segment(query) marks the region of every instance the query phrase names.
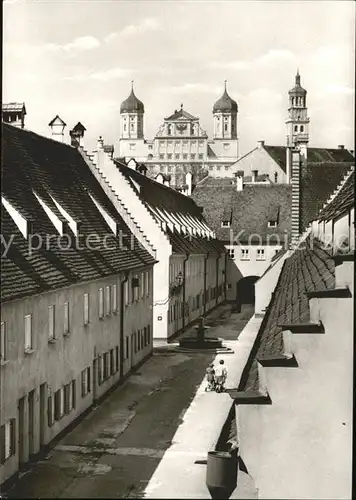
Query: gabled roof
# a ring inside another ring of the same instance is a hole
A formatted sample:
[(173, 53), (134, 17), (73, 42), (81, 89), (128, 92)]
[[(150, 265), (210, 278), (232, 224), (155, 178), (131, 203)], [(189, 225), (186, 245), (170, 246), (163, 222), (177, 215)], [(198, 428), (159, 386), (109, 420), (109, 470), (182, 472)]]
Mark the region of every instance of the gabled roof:
[(66, 126), (66, 123), (58, 116), (60, 115), (56, 115), (49, 123), (48, 126), (51, 126), (55, 123), (59, 123), (64, 126)]
[(311, 222), (315, 219), (319, 212), (339, 185), (350, 168), (353, 164), (348, 162), (340, 163), (334, 163), (330, 162), (324, 163), (312, 163), (308, 161), (306, 165), (301, 165), (300, 190), (300, 222), (302, 231), (306, 229)]
[(182, 108), (178, 111), (176, 110), (172, 115), (166, 118), (165, 117), (165, 121), (174, 121), (180, 119), (185, 119), (191, 121), (195, 121), (199, 119), (186, 111)]
[(241, 379), (239, 390), (258, 392), (259, 387), (257, 359), (269, 356), (282, 356), (284, 352), (283, 336), (281, 325), (306, 323), (310, 320), (309, 311), (309, 303), (305, 291), (328, 290), (335, 288), (335, 266), (331, 255), (323, 248), (321, 243), (308, 237), (302, 248), (296, 250), (284, 263), (280, 276), (269, 305)]
[(73, 127), (72, 132), (82, 132), (86, 131), (86, 129), (82, 123), (80, 122), (79, 122)]
[[(115, 161), (116, 166), (127, 179), (135, 190), (137, 194), (150, 211), (153, 209), (158, 209), (164, 212), (175, 214), (182, 214), (206, 223), (200, 209), (192, 199), (175, 190), (152, 179), (127, 166)], [(167, 228), (167, 233), (170, 239), (174, 253), (180, 250), (189, 248), (192, 253), (206, 253), (207, 251), (214, 252), (218, 251), (223, 253), (227, 252), (224, 247), (218, 240), (208, 239), (198, 236), (188, 237), (190, 236), (182, 235), (176, 231), (171, 231)], [(136, 188), (137, 184), (139, 187), (139, 193)], [(161, 173), (157, 175), (165, 176)]]
[(20, 112), (24, 111), (25, 116), (26, 114), (26, 112), (25, 103), (22, 103), (13, 102), (9, 103), (3, 103), (2, 106), (2, 111), (11, 112)]
[[(352, 164), (355, 162), (355, 158), (348, 149), (336, 148), (319, 148), (307, 147), (307, 163), (334, 164), (334, 168), (337, 168), (337, 163), (348, 163)], [(265, 145), (262, 146), (283, 171), (286, 172), (286, 146), (275, 146)]]
[[(229, 241), (231, 228), (235, 237), (242, 231), (239, 242), (247, 242), (250, 235), (258, 233), (265, 242), (268, 235), (277, 234), (282, 243), (290, 231), (291, 221), (291, 200), (292, 190), (290, 185), (278, 184), (255, 184), (246, 185), (242, 191), (237, 191), (232, 179), (207, 177), (197, 185), (193, 192), (192, 197), (198, 205), (204, 208), (203, 214), (209, 225), (216, 233), (217, 238), (223, 241)], [(269, 212), (271, 206), (278, 208), (278, 228), (268, 228)], [(221, 223), (228, 208), (232, 210), (232, 217), (230, 228), (221, 228)], [(275, 241), (271, 237), (271, 244)]]
[(355, 202), (355, 174), (354, 169), (347, 178), (346, 181), (338, 192), (335, 197), (331, 202), (327, 204), (318, 216), (318, 220), (326, 220), (326, 221), (337, 218), (346, 211), (353, 207)]
[[(29, 251), (28, 243), (7, 210), (2, 205), (2, 233), (6, 242), (14, 235), (9, 251), (2, 259), (1, 288), (1, 297), (3, 301), (11, 300), (73, 284), (116, 274), (122, 271), (153, 264), (154, 260), (144, 248), (140, 245), (109, 200), (77, 150), (67, 145), (9, 125), (4, 124), (2, 131), (3, 148), (2, 175), (2, 196), (27, 220), (31, 222), (33, 234), (39, 235), (44, 243), (39, 250)], [(80, 248), (73, 243), (78, 242), (71, 229), (66, 224), (63, 236), (59, 233), (36, 196), (40, 198), (61, 221), (65, 220), (55, 202), (61, 206), (79, 225), (80, 241)], [(92, 197), (113, 220), (123, 237), (126, 248), (122, 247), (94, 202)], [(109, 245), (85, 245), (85, 239), (89, 234), (96, 235), (102, 243), (104, 236), (110, 234)], [(56, 236), (47, 244), (47, 235)], [(67, 248), (69, 237), (74, 245)], [(6, 249), (2, 248), (2, 256)]]

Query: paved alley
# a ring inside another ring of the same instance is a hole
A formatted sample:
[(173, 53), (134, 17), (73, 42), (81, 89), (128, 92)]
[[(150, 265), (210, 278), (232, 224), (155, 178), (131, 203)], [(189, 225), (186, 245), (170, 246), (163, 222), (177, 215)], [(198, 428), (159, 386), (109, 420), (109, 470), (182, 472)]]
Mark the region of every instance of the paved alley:
[[(168, 346), (157, 348), (151, 358), (121, 386), (117, 387), (104, 401), (101, 405), (90, 413), (50, 451), (45, 459), (33, 465), (31, 469), (22, 476), (14, 487), (6, 493), (9, 498), (116, 498), (141, 497), (165, 452), (172, 445), (172, 439), (199, 387), (204, 378), (205, 368), (216, 355), (205, 353), (187, 353), (175, 352)], [(231, 340), (236, 339), (252, 314), (252, 310), (245, 310), (241, 313), (231, 315), (230, 306), (222, 306), (213, 312), (207, 323), (211, 325), (208, 335), (214, 335)]]

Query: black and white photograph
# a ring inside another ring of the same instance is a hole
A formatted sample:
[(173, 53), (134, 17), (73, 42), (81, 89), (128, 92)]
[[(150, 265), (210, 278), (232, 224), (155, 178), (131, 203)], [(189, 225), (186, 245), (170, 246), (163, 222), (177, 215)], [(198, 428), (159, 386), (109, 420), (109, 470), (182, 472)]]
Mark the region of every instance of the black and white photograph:
[(351, 500), (353, 483), (355, 176), (355, 2), (348, 0), (3, 0), (1, 183), (0, 474), (0, 499), (124, 499)]

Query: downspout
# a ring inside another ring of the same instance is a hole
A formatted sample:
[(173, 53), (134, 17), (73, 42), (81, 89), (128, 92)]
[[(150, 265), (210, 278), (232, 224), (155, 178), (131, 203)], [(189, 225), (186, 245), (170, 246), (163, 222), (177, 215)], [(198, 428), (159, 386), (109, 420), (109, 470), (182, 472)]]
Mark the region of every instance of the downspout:
[(189, 252), (187, 252), (186, 255), (186, 257), (183, 262), (183, 310), (182, 327), (183, 329), (185, 325), (186, 311), (185, 305), (186, 299), (186, 262), (188, 261), (189, 257)]
[(120, 379), (124, 378), (123, 377), (123, 372), (124, 352), (124, 316), (125, 312), (124, 295), (124, 284), (128, 281), (129, 273), (128, 271), (125, 271), (125, 277), (123, 281), (121, 282), (120, 299)]
[(206, 312), (206, 302), (207, 296), (206, 292), (207, 292), (206, 288), (207, 276), (207, 260), (209, 257), (209, 253), (208, 251), (204, 259), (204, 291), (203, 293), (204, 301), (203, 316), (205, 316)]

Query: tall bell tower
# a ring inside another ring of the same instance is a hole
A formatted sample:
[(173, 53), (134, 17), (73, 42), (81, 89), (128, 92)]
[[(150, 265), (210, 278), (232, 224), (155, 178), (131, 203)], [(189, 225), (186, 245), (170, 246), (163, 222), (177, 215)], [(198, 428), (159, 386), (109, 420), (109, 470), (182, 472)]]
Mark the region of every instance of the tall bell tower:
[(289, 98), (288, 117), (286, 121), (287, 135), (287, 148), (296, 148), (300, 149), (302, 156), (307, 157), (307, 148), (309, 141), (309, 118), (307, 115), (307, 105), (306, 101), (307, 91), (301, 86), (299, 70), (297, 72), (295, 79), (295, 86), (288, 92)]

